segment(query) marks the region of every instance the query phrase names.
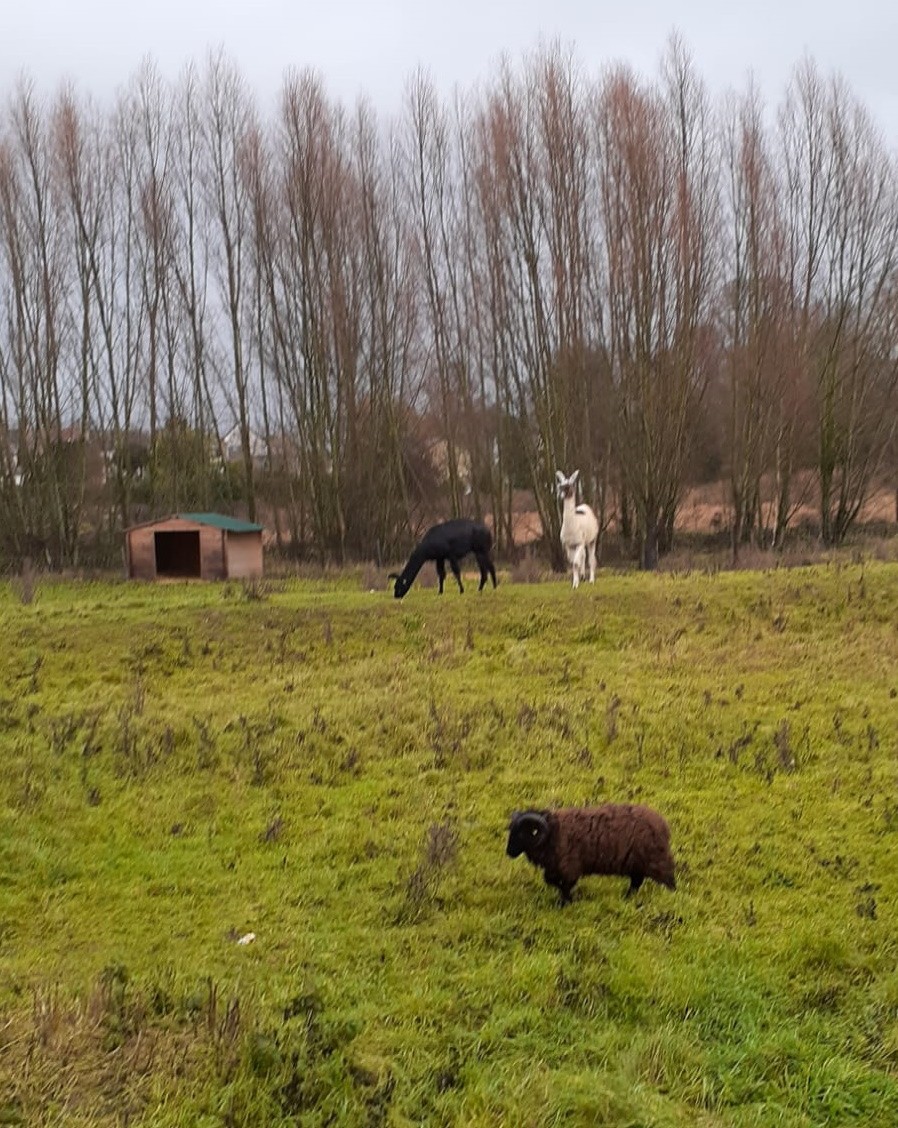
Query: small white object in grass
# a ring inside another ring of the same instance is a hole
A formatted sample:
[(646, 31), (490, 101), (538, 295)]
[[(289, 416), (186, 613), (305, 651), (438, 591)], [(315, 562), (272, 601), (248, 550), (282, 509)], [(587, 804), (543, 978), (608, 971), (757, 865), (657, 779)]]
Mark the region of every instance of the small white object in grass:
[(249, 932), (237, 939), (236, 943), (243, 946), (248, 945), (254, 942), (256, 938), (256, 934), (252, 932)]

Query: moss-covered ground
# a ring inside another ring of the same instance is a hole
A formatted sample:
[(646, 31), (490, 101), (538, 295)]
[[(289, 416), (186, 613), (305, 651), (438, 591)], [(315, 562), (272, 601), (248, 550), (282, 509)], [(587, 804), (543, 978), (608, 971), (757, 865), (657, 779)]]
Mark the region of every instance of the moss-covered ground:
[[(0, 1124), (95, 1126), (440, 1125), (898, 1125), (898, 566), (870, 563), (765, 572), (645, 576), (607, 573), (574, 593), (565, 580), (443, 595), (416, 585), (402, 603), (351, 578), (264, 586), (43, 583), (27, 605), (10, 585), (0, 595)], [(668, 817), (679, 871), (677, 892), (649, 884), (625, 901), (625, 879), (587, 878), (566, 910), (527, 862), (505, 857), (506, 821), (514, 808), (611, 800), (649, 802)]]

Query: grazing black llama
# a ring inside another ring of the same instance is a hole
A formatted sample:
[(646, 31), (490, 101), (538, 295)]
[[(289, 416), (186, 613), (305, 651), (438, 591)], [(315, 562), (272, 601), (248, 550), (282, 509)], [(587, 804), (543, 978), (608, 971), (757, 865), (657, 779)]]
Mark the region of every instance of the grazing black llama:
[(492, 579), (493, 588), (497, 586), (496, 572), (491, 557), (493, 538), (489, 529), (483, 524), (467, 519), (459, 518), (436, 525), (429, 529), (412, 553), (402, 573), (391, 573), (388, 578), (395, 580), (394, 597), (400, 599), (408, 592), (422, 566), (429, 560), (435, 561), (439, 582), (439, 593), (443, 593), (446, 564), (447, 560), (458, 585), (460, 592), (464, 592), (459, 565), (462, 559), (469, 554), (474, 555), (480, 570), (479, 590), (483, 589), (488, 577)]

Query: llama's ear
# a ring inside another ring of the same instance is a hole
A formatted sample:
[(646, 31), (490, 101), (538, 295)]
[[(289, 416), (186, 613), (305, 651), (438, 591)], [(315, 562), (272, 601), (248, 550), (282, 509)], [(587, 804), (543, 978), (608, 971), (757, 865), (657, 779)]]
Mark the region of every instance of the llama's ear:
[(556, 474), (557, 480), (559, 484), (564, 484), (566, 480), (564, 475), (561, 470), (556, 470)]
[(575, 483), (579, 476), (579, 469), (575, 469), (570, 477), (570, 481), (572, 484)]

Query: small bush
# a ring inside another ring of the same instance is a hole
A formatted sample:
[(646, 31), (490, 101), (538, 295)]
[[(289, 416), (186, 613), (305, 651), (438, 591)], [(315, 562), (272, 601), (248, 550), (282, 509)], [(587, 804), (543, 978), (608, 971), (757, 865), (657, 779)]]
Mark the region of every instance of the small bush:
[(267, 600), (271, 593), (270, 585), (264, 580), (258, 577), (246, 577), (241, 580), (240, 589), (240, 594), (243, 601), (248, 602), (259, 602)]
[(443, 871), (456, 860), (458, 848), (458, 833), (450, 821), (443, 821), (429, 827), (425, 836), (421, 859), (415, 869), (406, 881), (403, 900), (397, 915), (397, 923), (414, 923), (421, 920), (429, 908), (437, 902)]
[(31, 605), (35, 600), (38, 589), (38, 578), (30, 557), (25, 557), (22, 562), (21, 574), (13, 582), (13, 588), (20, 603), (24, 606)]
[(509, 573), (510, 581), (516, 584), (530, 584), (542, 582), (546, 576), (545, 568), (537, 552), (531, 548), (524, 550), (519, 558), (512, 566)]

